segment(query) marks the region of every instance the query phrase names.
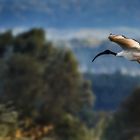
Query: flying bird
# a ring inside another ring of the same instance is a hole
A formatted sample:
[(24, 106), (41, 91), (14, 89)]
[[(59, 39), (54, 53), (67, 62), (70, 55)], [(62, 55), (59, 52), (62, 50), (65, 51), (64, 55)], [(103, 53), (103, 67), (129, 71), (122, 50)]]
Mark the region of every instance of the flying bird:
[(122, 51), (117, 53), (110, 50), (106, 50), (96, 55), (92, 61), (92, 62), (98, 57), (102, 55), (109, 55), (109, 54), (119, 57), (123, 57), (131, 61), (138, 61), (136, 62), (140, 63), (140, 44), (137, 40), (125, 37), (124, 35), (116, 35), (110, 34), (108, 38), (111, 41), (118, 44), (122, 49)]

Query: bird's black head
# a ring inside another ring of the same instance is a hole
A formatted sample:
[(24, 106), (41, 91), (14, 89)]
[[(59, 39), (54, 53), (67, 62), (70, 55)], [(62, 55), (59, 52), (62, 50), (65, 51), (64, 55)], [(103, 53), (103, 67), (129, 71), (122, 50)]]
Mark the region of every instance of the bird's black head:
[(106, 54), (110, 54), (112, 52), (110, 50), (106, 50), (102, 53)]

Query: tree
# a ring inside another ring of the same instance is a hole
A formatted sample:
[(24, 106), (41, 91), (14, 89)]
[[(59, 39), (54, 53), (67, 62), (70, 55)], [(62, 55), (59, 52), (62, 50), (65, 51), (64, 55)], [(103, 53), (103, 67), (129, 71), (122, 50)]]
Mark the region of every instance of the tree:
[[(80, 124), (74, 119), (78, 118), (81, 119), (79, 113), (85, 110), (82, 108), (92, 109), (93, 105), (93, 99), (90, 84), (84, 80), (81, 74), (78, 69), (78, 64), (72, 52), (64, 48), (62, 49), (54, 47), (51, 42), (45, 41), (45, 32), (41, 29), (34, 29), (27, 32), (22, 33), (13, 38), (12, 46), (13, 50), (11, 56), (6, 59), (1, 58), (1, 65), (4, 65), (3, 73), (0, 77), (3, 95), (2, 98), (5, 102), (9, 101), (13, 101), (14, 105), (17, 109), (19, 113), (20, 119), (25, 120), (28, 118), (32, 119), (31, 127), (34, 127), (34, 125), (42, 125), (42, 126), (50, 124), (54, 126), (60, 124), (59, 121), (63, 119), (64, 114), (69, 114), (73, 117), (73, 122), (76, 122), (75, 126)], [(75, 128), (78, 129), (79, 125)]]
[[(45, 68), (44, 77), (44, 81), (48, 88), (48, 93), (50, 94), (46, 94), (46, 99), (42, 107), (41, 108), (41, 112), (44, 112), (44, 116), (50, 120), (54, 121), (59, 119), (58, 118), (62, 116), (64, 112), (71, 113), (74, 115), (79, 115), (79, 113), (84, 106), (89, 104), (94, 101), (93, 100), (90, 88), (90, 86), (86, 85), (86, 84), (79, 72), (77, 62), (74, 57), (72, 53), (73, 52), (68, 51), (58, 50), (52, 48), (48, 48), (51, 54), (46, 60), (44, 70)], [(55, 117), (51, 117), (53, 116), (57, 116), (57, 118)]]
[(27, 32), (22, 33), (16, 36), (16, 38), (14, 40), (14, 50), (15, 52), (26, 53), (36, 53), (36, 51), (44, 45), (46, 41), (45, 34), (44, 30), (40, 29), (33, 29)]
[(103, 140), (109, 140), (113, 139), (120, 140), (129, 140), (139, 139), (140, 137), (140, 108), (139, 110), (140, 102), (140, 88), (137, 88), (132, 95), (129, 96), (122, 104), (120, 108), (113, 116), (113, 117), (109, 122), (107, 128), (106, 128), (103, 136)]
[(89, 139), (89, 135), (90, 135), (88, 131), (90, 131), (85, 127), (87, 126), (85, 126), (80, 122), (78, 118), (75, 118), (69, 114), (65, 114), (61, 119), (57, 125), (55, 129), (55, 132), (57, 136), (57, 139), (66, 140), (66, 139), (69, 140), (90, 140), (91, 136)]
[(19, 124), (18, 121), (18, 112), (15, 111), (13, 107), (14, 106), (8, 106), (11, 104), (7, 105), (9, 104), (0, 104), (0, 137), (3, 138), (8, 136), (13, 137), (15, 136), (16, 129), (17, 129)]
[(8, 50), (6, 49), (9, 49), (9, 46), (10, 48), (13, 42), (13, 36), (11, 31), (10, 30), (3, 33), (0, 33), (0, 57), (3, 57), (4, 53)]
[(39, 101), (41, 94), (44, 94), (45, 90), (43, 85), (41, 68), (40, 65), (35, 58), (31, 57), (31, 56), (19, 54), (14, 54), (7, 62), (7, 66), (5, 70), (4, 77), (3, 75), (4, 81), (4, 96), (6, 100), (12, 100), (17, 108), (18, 110), (22, 112), (22, 115), (29, 115), (30, 112), (30, 116), (33, 110), (36, 106), (37, 102), (37, 100)]
[(139, 137), (140, 139), (140, 107), (139, 109), (140, 103), (140, 87), (139, 87), (136, 89), (135, 90), (132, 95), (131, 95), (123, 102), (122, 107), (120, 111), (121, 113), (122, 111), (123, 118), (126, 125), (126, 129), (125, 130), (129, 138)]

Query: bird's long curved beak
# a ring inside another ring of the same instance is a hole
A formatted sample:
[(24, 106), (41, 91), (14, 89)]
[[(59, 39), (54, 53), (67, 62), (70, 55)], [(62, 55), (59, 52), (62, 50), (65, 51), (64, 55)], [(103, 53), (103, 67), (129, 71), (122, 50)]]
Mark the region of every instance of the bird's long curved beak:
[(98, 54), (93, 58), (92, 62), (98, 57), (102, 55), (111, 54), (116, 56), (117, 53), (113, 52), (109, 50), (106, 50)]
[(102, 55), (105, 55), (107, 53), (102, 52), (98, 54), (93, 58), (92, 62), (98, 57)]

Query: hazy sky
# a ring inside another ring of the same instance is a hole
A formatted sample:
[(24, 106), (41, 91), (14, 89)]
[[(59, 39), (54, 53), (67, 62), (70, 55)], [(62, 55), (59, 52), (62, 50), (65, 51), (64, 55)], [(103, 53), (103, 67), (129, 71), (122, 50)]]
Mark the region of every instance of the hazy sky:
[(100, 35), (100, 31), (104, 31), (104, 36), (109, 32), (118, 30), (128, 34), (133, 34), (140, 35), (139, 31), (140, 25), (140, 0), (0, 0), (0, 29), (12, 28), (16, 28), (16, 32), (17, 31), (27, 28), (36, 27), (41, 27), (49, 29), (57, 29), (61, 31), (63, 35), (65, 29), (73, 31), (78, 32), (80, 36), (79, 30), (83, 29), (89, 33), (91, 28), (92, 29), (96, 30)]
[(85, 27), (104, 27), (121, 26), (139, 27), (140, 25), (140, 15), (140, 1), (138, 0), (0, 0), (0, 26), (3, 27), (26, 26), (39, 26), (48, 27), (65, 28), (69, 28), (74, 27), (72, 28)]

